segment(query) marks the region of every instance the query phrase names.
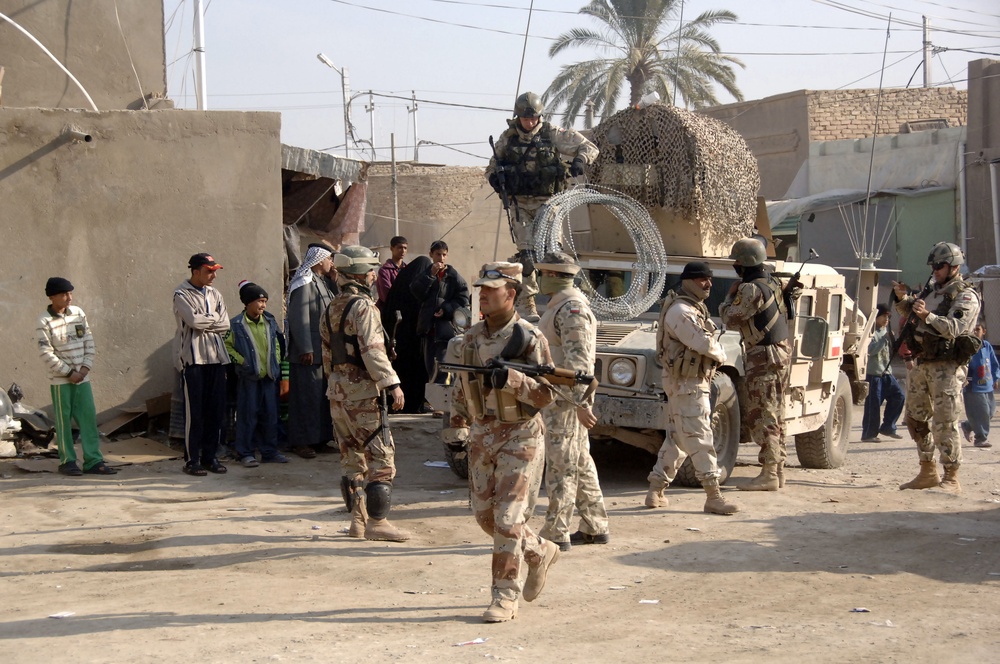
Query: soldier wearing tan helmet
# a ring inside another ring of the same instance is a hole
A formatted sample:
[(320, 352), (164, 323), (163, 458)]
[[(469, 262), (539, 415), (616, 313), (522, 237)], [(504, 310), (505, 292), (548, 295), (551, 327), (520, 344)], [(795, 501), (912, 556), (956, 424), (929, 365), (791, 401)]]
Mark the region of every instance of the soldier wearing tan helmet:
[[(931, 249), (927, 263), (933, 269), (931, 282), (920, 294), (910, 293), (905, 283), (892, 282), (898, 302), (895, 309), (911, 323), (904, 327), (904, 340), (913, 352), (917, 363), (908, 375), (906, 399), (906, 425), (917, 446), (920, 465), (919, 474), (911, 481), (901, 485), (900, 489), (924, 489), (938, 486), (952, 492), (959, 492), (958, 471), (962, 460), (959, 427), (962, 405), (959, 395), (966, 379), (967, 364), (971, 354), (963, 355), (966, 347), (975, 344), (970, 335), (978, 321), (981, 305), (980, 297), (970, 282), (963, 279), (959, 271), (965, 260), (962, 250), (952, 243), (940, 242)], [(936, 445), (944, 471), (943, 480), (938, 474), (934, 459)]]
[[(542, 411), (545, 423), (546, 491), (549, 502), (541, 535), (556, 542), (563, 551), (570, 549), (572, 544), (605, 544), (609, 542), (608, 517), (595, 465), (590, 453), (588, 430), (598, 422), (592, 410), (594, 397), (587, 385), (577, 385), (571, 388), (562, 386), (554, 404)], [(581, 268), (573, 257), (563, 252), (554, 252), (546, 255), (538, 264), (540, 292), (551, 297), (538, 326), (548, 341), (554, 366), (589, 375), (594, 373), (596, 354), (596, 334), (597, 322), (586, 297), (574, 284), (574, 278)], [(579, 527), (574, 533), (569, 530), (575, 507), (580, 519)]]
[(508, 127), (495, 143), (495, 149), (485, 173), (492, 187), (499, 193), (504, 188), (512, 203), (512, 230), (518, 251), (518, 259), (524, 266), (522, 295), (518, 302), (518, 311), (527, 316), (537, 316), (533, 297), (538, 291), (534, 265), (534, 239), (532, 235), (532, 225), (539, 208), (553, 195), (565, 189), (569, 178), (584, 175), (586, 165), (593, 163), (598, 155), (597, 147), (576, 130), (555, 127), (543, 118), (544, 105), (540, 97), (531, 91), (517, 97), (514, 109), (514, 118), (508, 121)]
[(782, 409), (784, 387), (787, 383), (790, 369), (790, 351), (787, 312), (782, 295), (783, 285), (765, 265), (766, 251), (763, 243), (753, 238), (744, 238), (735, 243), (730, 256), (741, 281), (734, 284), (720, 307), (720, 317), (726, 326), (740, 331), (743, 343), (746, 392), (749, 398), (741, 401), (741, 415), (745, 435), (761, 446), (758, 459), (762, 466), (760, 474), (749, 483), (739, 486), (740, 490), (776, 491), (784, 485), (783, 469), (787, 453), (785, 448)]
[[(498, 366), (485, 373), (459, 372), (451, 396), (452, 414), (450, 426), (467, 439), (471, 505), (478, 524), (493, 541), (492, 566), (492, 602), (483, 615), (484, 622), (503, 622), (516, 618), (520, 597), (531, 603), (544, 588), (548, 569), (558, 558), (559, 546), (536, 535), (525, 522), (525, 515), (544, 465), (544, 427), (539, 410), (554, 401), (554, 390), (545, 380), (533, 379), (516, 370)], [(461, 358), (461, 364), (488, 367), (497, 358), (528, 364), (551, 364), (548, 342), (534, 326), (517, 316), (514, 303), (521, 287), (521, 264), (498, 262), (484, 265), (474, 286), (479, 288), (479, 303), (483, 319), (454, 341), (448, 352)], [(520, 577), (522, 559), (529, 569), (523, 587)]]

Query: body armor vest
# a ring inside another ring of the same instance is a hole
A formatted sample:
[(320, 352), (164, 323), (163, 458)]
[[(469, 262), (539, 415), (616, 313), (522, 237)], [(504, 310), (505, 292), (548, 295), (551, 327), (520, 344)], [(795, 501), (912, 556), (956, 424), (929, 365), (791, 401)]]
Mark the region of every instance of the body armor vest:
[(658, 359), (665, 370), (676, 380), (695, 378), (711, 380), (715, 372), (716, 363), (713, 358), (698, 353), (667, 333), (665, 322), (667, 312), (674, 303), (681, 300), (693, 306), (698, 312), (702, 328), (711, 335), (716, 331), (715, 325), (711, 320), (710, 313), (703, 302), (683, 292), (673, 291), (665, 297), (661, 307), (661, 316), (657, 334)]
[[(978, 351), (982, 344), (981, 340), (969, 333), (960, 334), (954, 339), (947, 339), (941, 336), (930, 326), (924, 323), (919, 326), (920, 338), (916, 338), (915, 334), (910, 334), (911, 339), (907, 340), (908, 345), (918, 356), (921, 361), (956, 361), (962, 364), (968, 363), (972, 356)], [(936, 315), (946, 317), (956, 296), (965, 291), (971, 289), (975, 292), (973, 285), (963, 279), (953, 287), (942, 293), (941, 300), (932, 312)]]
[[(360, 298), (356, 296), (350, 299), (341, 316), (337, 330), (331, 329), (329, 317), (326, 317), (330, 341), (331, 363), (331, 369), (340, 364), (352, 364), (359, 367), (363, 370), (367, 371), (364, 364), (357, 335), (346, 335), (343, 331), (346, 318), (353, 307)], [(353, 350), (353, 355), (346, 352), (349, 344)]]
[(761, 346), (774, 345), (788, 340), (787, 312), (782, 298), (778, 296), (781, 290), (780, 285), (772, 277), (762, 277), (746, 283), (755, 283), (764, 294), (764, 304), (760, 311), (749, 321), (740, 327), (745, 345), (752, 346)]
[[(461, 372), (458, 377), (462, 384), (470, 414), (477, 421), (489, 416), (503, 423), (516, 423), (530, 420), (539, 411), (517, 400), (515, 395), (508, 391), (485, 386), (482, 381), (482, 375), (469, 372)], [(463, 362), (468, 365), (484, 366), (474, 343), (468, 343), (463, 350)], [(509, 353), (501, 352), (501, 359), (524, 361), (523, 356), (505, 357)], [(527, 334), (519, 323), (515, 323), (514, 335)], [(518, 339), (513, 339), (513, 343), (508, 343), (508, 348), (518, 344)]]
[(516, 128), (511, 134), (506, 146), (504, 164), (508, 188), (511, 194), (518, 196), (550, 196), (564, 190), (567, 174), (567, 170), (552, 139), (553, 127), (547, 122), (543, 122), (540, 130), (527, 140), (522, 139)]

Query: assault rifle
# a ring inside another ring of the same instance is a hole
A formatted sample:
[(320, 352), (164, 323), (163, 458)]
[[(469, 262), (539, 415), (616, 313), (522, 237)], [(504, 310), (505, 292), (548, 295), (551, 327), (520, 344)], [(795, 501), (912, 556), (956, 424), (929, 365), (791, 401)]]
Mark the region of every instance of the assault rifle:
[(807, 259), (801, 263), (798, 269), (791, 278), (782, 291), (782, 296), (786, 309), (788, 320), (793, 320), (796, 315), (796, 303), (793, 297), (793, 291), (797, 288), (801, 288), (803, 285), (799, 280), (802, 270), (807, 263), (812, 260), (819, 257), (819, 255), (814, 248), (810, 248)]
[[(913, 313), (912, 309), (900, 331), (898, 336), (893, 340), (890, 358), (890, 363), (894, 359), (903, 343), (908, 341), (908, 347), (913, 354), (919, 351), (914, 346), (915, 339), (914, 333), (920, 319)], [(924, 299), (930, 294), (933, 289), (935, 282), (933, 272), (924, 287), (919, 293), (915, 295), (915, 299)], [(894, 289), (893, 290), (889, 301), (890, 311), (894, 302), (899, 302)]]
[(511, 217), (510, 208), (511, 202), (509, 197), (505, 171), (499, 155), (497, 154), (493, 137), (491, 134), (489, 141), (494, 158), (494, 173), (496, 174), (499, 187), (499, 193), (507, 218), (512, 240), (516, 243), (517, 241), (514, 231), (514, 224)]
[(571, 386), (582, 384), (596, 384), (596, 378), (592, 375), (548, 365), (538, 365), (521, 363), (500, 359), (493, 359), (485, 366), (471, 365), (443, 362), (437, 362), (438, 371), (459, 372), (465, 372), (481, 374), (487, 374), (498, 368), (507, 368), (514, 369), (532, 378), (543, 377), (551, 384)]

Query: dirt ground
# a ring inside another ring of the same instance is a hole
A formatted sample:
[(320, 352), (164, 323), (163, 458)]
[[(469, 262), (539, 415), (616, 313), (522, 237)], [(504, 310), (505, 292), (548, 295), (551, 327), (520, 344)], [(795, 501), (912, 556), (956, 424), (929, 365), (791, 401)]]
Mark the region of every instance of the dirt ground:
[[(799, 469), (791, 448), (787, 488), (779, 493), (728, 492), (744, 509), (734, 517), (705, 515), (701, 490), (671, 488), (669, 509), (647, 510), (642, 505), (651, 455), (620, 444), (594, 446), (611, 518), (612, 543), (578, 547), (559, 557), (543, 594), (511, 623), (486, 625), (479, 618), (489, 601), (490, 543), (468, 512), (465, 484), (448, 470), (423, 465), (444, 458), (435, 432), (441, 423), (427, 416), (393, 417), (399, 465), (393, 518), (415, 534), (408, 543), (374, 543), (347, 538), (336, 454), (247, 470), (231, 463), (229, 475), (194, 478), (182, 474), (177, 460), (132, 466), (111, 479), (26, 473), (2, 463), (3, 527), (0, 536), (0, 657), (6, 662), (77, 662), (538, 661), (852, 661), (909, 662), (995, 661), (1000, 643), (1000, 451), (965, 447), (961, 495), (896, 489), (917, 472), (916, 450), (909, 440), (853, 444), (845, 467), (826, 471)], [(744, 447), (729, 490), (756, 474), (754, 450)]]

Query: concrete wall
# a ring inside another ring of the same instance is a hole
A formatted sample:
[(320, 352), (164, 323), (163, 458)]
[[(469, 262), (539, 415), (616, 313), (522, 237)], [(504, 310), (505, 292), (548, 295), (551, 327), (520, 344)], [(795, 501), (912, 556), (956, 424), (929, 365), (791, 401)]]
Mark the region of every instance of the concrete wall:
[[(94, 100), (99, 110), (141, 109), (143, 97), (163, 98), (165, 91), (164, 21), (162, 0), (118, 0), (117, 7), (122, 29), (115, 18), (115, 0), (87, 0), (81, 3), (70, 0), (0, 0), (0, 10), (32, 34), (73, 73)], [(0, 20), (0, 66), (4, 67), (2, 103), (4, 107), (92, 108), (77, 87), (39, 47), (5, 21)]]
[[(88, 313), (99, 353), (92, 375), (98, 411), (139, 401), (172, 389), (171, 346), (175, 328), (171, 302), (174, 287), (189, 276), (186, 260), (195, 252), (210, 251), (224, 266), (217, 281), (233, 316), (241, 310), (236, 284), (245, 277), (261, 284), (271, 295), (271, 309), (281, 315), (282, 257), (279, 115), (275, 113), (205, 112), (189, 111), (111, 112), (0, 108), (0, 198), (3, 202), (0, 230), (5, 254), (0, 275), (0, 328), (5, 350), (0, 356), (0, 384), (20, 383), (30, 404), (42, 406), (49, 402), (48, 384), (34, 337), (35, 322), (48, 303), (43, 290), (47, 276), (67, 276), (76, 285), (75, 300)], [(92, 134), (92, 143), (65, 142), (59, 134), (71, 124)]]
[[(997, 122), (1000, 117), (1000, 60), (982, 59), (969, 63), (969, 122), (967, 138), (965, 168), (967, 192), (967, 210), (969, 243), (968, 258), (971, 268), (976, 269), (985, 264), (999, 264), (1000, 259), (995, 250), (993, 220), (993, 197), (1000, 196), (1000, 192), (992, 191), (990, 180), (990, 163), (1000, 161), (1000, 127)], [(1000, 169), (1000, 162), (995, 167)]]
[[(398, 181), (399, 232), (409, 240), (409, 257), (427, 253), (431, 243), (442, 238), (449, 244), (449, 261), (471, 284), (482, 264), (494, 260), (494, 251), (500, 260), (505, 260), (516, 252), (500, 202), (486, 181), (481, 168), (441, 166), (397, 163)], [(393, 207), (390, 166), (376, 163), (368, 171), (368, 197), (364, 232), (361, 237), (362, 244), (372, 247), (383, 247), (383, 257), (388, 257), (389, 240), (393, 235)]]

